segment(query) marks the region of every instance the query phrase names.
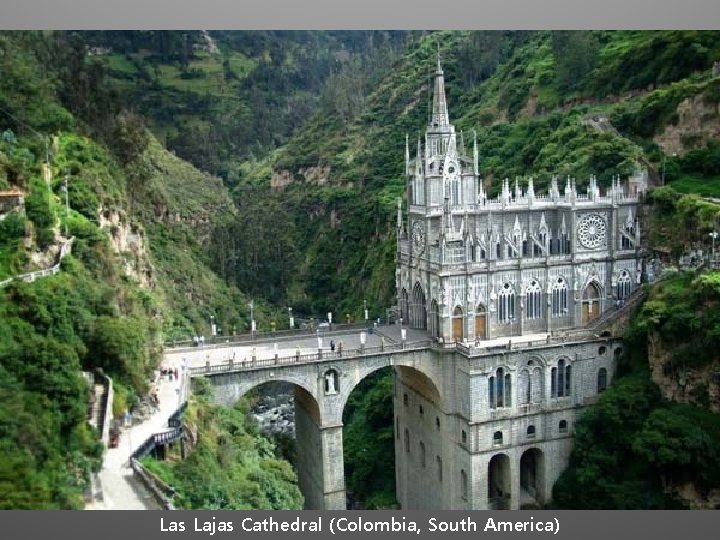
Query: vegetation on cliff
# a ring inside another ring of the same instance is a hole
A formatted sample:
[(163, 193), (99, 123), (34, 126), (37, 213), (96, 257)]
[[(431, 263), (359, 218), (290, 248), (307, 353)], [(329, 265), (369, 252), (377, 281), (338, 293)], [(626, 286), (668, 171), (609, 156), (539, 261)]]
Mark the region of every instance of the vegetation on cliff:
[(233, 509), (298, 510), (303, 508), (303, 499), (297, 484), (297, 477), (290, 464), (284, 460), (274, 442), (262, 435), (248, 408), (247, 403), (241, 402), (232, 408), (214, 406), (210, 402), (212, 388), (201, 379), (195, 386), (195, 391), (184, 417), (186, 428), (197, 434), (197, 441), (186, 459), (178, 461), (170, 459), (161, 462), (148, 457), (143, 462), (148, 468), (176, 490), (175, 503), (179, 508), (194, 509)]

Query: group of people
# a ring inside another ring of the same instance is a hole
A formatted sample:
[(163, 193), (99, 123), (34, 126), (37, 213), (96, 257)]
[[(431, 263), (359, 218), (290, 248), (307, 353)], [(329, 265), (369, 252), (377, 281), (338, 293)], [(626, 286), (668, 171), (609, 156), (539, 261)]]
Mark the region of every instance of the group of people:
[[(337, 344), (338, 355), (342, 355), (343, 349), (343, 343), (344, 342), (340, 341)], [(335, 352), (336, 346), (336, 344), (334, 340), (330, 340), (330, 346), (331, 352)]]

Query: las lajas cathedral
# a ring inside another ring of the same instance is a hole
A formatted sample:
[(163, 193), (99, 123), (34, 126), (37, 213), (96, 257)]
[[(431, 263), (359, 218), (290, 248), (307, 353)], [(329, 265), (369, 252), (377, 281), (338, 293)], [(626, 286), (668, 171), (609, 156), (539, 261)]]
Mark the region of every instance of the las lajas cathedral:
[(548, 335), (589, 325), (607, 309), (618, 306), (639, 286), (642, 267), (639, 225), (637, 215), (639, 200), (646, 188), (646, 174), (631, 177), (624, 186), (618, 177), (603, 195), (593, 176), (585, 192), (577, 191), (574, 180), (566, 179), (562, 187), (554, 177), (547, 194), (536, 193), (531, 178), (525, 187), (504, 180), (499, 196), (488, 198), (479, 175), (477, 141), (473, 141), (473, 156), (464, 155), (463, 141), (449, 120), (443, 73), (438, 59), (430, 121), (426, 129), (424, 145), (419, 139), (414, 160), (406, 142), (407, 212), (405, 224), (398, 204), (398, 247), (396, 277), (400, 316), (410, 328), (425, 329), (441, 343), (458, 342), (483, 345), (499, 339), (541, 334)]
[(550, 501), (552, 487), (569, 462), (576, 420), (612, 382), (623, 340), (613, 335), (638, 302), (643, 260), (638, 213), (647, 184), (645, 173), (621, 183), (617, 178), (604, 194), (593, 177), (585, 191), (579, 193), (573, 180), (552, 180), (548, 194), (536, 193), (532, 181), (522, 186), (504, 181), (499, 196), (489, 198), (480, 180), (477, 144), (474, 140), (472, 156), (464, 155), (464, 143), (449, 120), (442, 70), (439, 61), (434, 81), (432, 115), (413, 161), (406, 142), (407, 214), (402, 215), (402, 201), (398, 203), (396, 284), (402, 325), (429, 333), (437, 343), (425, 354), (416, 353), (413, 365), (428, 376), (420, 376), (408, 368), (395, 368), (395, 424), (396, 494), (403, 509), (503, 509), (536, 508)]

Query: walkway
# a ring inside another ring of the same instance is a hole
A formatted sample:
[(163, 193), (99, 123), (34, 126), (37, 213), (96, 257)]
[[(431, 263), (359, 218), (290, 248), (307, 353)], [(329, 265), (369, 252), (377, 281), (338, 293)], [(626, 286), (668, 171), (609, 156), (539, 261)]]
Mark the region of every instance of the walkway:
[[(126, 510), (160, 509), (156, 501), (135, 476), (129, 465), (130, 455), (152, 434), (168, 430), (167, 423), (168, 417), (180, 406), (180, 398), (178, 390), (180, 382), (175, 380), (171, 382), (165, 376), (158, 384), (159, 408), (145, 421), (122, 430), (118, 448), (108, 448), (104, 456), (103, 467), (99, 474), (99, 478), (102, 495), (99, 500), (87, 505), (86, 510), (107, 510), (111, 509)], [(166, 361), (167, 366), (177, 367), (174, 362)]]

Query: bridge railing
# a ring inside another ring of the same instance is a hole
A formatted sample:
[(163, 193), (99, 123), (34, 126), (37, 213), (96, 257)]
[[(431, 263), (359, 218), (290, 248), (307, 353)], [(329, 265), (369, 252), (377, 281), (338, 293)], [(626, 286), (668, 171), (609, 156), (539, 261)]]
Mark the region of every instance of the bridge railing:
[(190, 376), (199, 376), (216, 373), (238, 371), (277, 366), (304, 364), (321, 361), (332, 360), (338, 360), (396, 352), (428, 349), (432, 346), (432, 342), (428, 340), (414, 342), (386, 344), (385, 345), (340, 351), (316, 353), (312, 354), (297, 354), (290, 356), (276, 357), (238, 361), (230, 361), (220, 364), (208, 364), (204, 366), (190, 367)]
[(372, 323), (354, 323), (350, 324), (333, 324), (332, 327), (283, 330), (255, 332), (251, 334), (240, 334), (229, 336), (222, 336), (204, 337), (202, 344), (190, 339), (166, 341), (163, 348), (170, 350), (175, 350), (179, 352), (186, 349), (193, 350), (197, 349), (225, 347), (231, 344), (239, 344), (261, 342), (270, 342), (290, 339), (294, 337), (311, 337), (319, 334), (324, 337), (329, 336), (345, 334), (350, 331), (363, 331), (371, 327)]

